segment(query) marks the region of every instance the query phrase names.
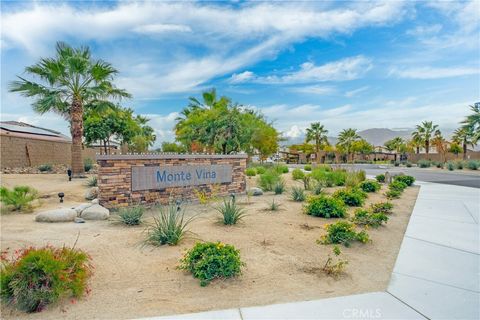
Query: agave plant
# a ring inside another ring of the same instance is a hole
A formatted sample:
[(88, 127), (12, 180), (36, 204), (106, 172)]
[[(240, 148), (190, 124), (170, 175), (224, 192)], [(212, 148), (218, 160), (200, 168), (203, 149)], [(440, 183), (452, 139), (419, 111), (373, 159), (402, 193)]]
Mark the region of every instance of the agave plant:
[(216, 208), (216, 209), (221, 215), (220, 221), (221, 221), (226, 225), (231, 225), (235, 224), (242, 219), (246, 215), (245, 210), (239, 207), (233, 199), (229, 199), (229, 200), (224, 199), (223, 204)]
[(154, 216), (153, 220), (153, 224), (149, 225), (147, 229), (147, 237), (146, 242), (155, 245), (176, 245), (189, 233), (188, 226), (195, 217), (185, 218), (185, 209), (180, 206), (173, 203), (168, 204), (170, 205), (157, 207), (159, 211), (158, 215)]
[(10, 207), (15, 211), (25, 211), (31, 209), (31, 205), (30, 203), (38, 197), (38, 193), (35, 189), (28, 186), (16, 186), (11, 190), (5, 187), (0, 187), (0, 201), (6, 205)]

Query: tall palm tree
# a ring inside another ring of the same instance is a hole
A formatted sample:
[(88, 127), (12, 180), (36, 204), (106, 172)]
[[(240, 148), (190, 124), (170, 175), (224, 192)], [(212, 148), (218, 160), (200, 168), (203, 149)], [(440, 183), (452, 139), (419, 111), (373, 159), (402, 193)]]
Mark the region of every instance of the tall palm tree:
[(328, 139), (327, 135), (328, 131), (324, 127), (324, 125), (321, 125), (320, 122), (315, 122), (317, 123), (312, 123), (309, 128), (306, 129), (306, 142), (314, 141), (315, 143), (316, 155), (318, 159), (318, 154), (320, 149), (320, 145), (323, 144), (327, 145), (328, 143)]
[(480, 142), (480, 103), (476, 103), (474, 106), (470, 106), (471, 109), (473, 113), (467, 116), (465, 120), (461, 122), (463, 123), (464, 127), (469, 127), (472, 132), (472, 141), (475, 146), (479, 140)]
[(93, 60), (88, 47), (74, 48), (62, 42), (58, 42), (56, 46), (56, 58), (41, 58), (39, 62), (31, 66), (25, 68), (25, 72), (41, 80), (37, 82), (28, 80), (18, 75), (19, 80), (10, 83), (10, 92), (18, 92), (27, 97), (35, 97), (32, 107), (37, 112), (41, 114), (51, 111), (59, 114), (69, 121), (72, 138), (72, 154), (71, 167), (73, 176), (78, 177), (84, 175), (84, 168), (82, 152), (83, 124), (84, 109), (111, 105), (107, 99), (114, 98), (131, 97), (126, 91), (116, 88), (112, 82), (118, 71), (108, 63), (101, 60)]
[(394, 161), (398, 160), (397, 159), (397, 154), (402, 153), (400, 152), (405, 152), (406, 147), (405, 142), (401, 137), (396, 137), (392, 139), (385, 142), (384, 145), (387, 149), (387, 150), (396, 152), (395, 153), (394, 156), (395, 157)]
[[(337, 147), (339, 147), (339, 148), (347, 153), (347, 161), (349, 158), (350, 154), (352, 154), (352, 149), (353, 143), (361, 138), (358, 134), (356, 129), (348, 128), (350, 129), (345, 129), (341, 131), (338, 137)], [(353, 162), (353, 158), (352, 156), (352, 160)]]
[(473, 127), (472, 127), (468, 125), (465, 125), (461, 127), (454, 131), (453, 140), (455, 142), (462, 145), (463, 151), (463, 159), (465, 160), (466, 158), (468, 145), (474, 146), (475, 145), (474, 140), (474, 134)]
[(413, 149), (415, 149), (415, 153), (418, 154), (420, 153), (420, 148), (424, 145), (422, 139), (422, 138), (419, 133), (415, 132), (413, 132), (412, 135), (412, 140), (411, 138), (408, 142), (409, 147), (410, 147)]
[(431, 141), (432, 138), (438, 128), (438, 125), (433, 125), (433, 122), (429, 121), (425, 121), (420, 125), (416, 125), (416, 130), (412, 133), (412, 137), (415, 139), (416, 138), (420, 139), (423, 143), (427, 156), (429, 153)]

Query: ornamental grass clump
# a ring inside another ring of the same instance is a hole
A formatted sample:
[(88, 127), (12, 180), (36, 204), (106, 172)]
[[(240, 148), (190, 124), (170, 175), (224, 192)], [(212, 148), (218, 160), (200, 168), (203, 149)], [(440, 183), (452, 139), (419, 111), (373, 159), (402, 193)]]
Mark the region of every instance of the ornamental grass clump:
[(365, 231), (357, 232), (354, 224), (344, 220), (335, 223), (326, 225), (326, 229), (327, 233), (320, 238), (317, 242), (321, 244), (342, 244), (348, 248), (353, 241), (358, 241), (364, 243), (369, 242), (369, 235)]
[(302, 187), (294, 186), (291, 189), (291, 199), (294, 201), (298, 202), (302, 202), (306, 199), (306, 195), (304, 190)]
[(38, 170), (41, 172), (51, 172), (53, 168), (52, 164), (48, 164), (48, 163), (46, 164), (42, 164), (38, 166)]
[(241, 269), (245, 264), (241, 261), (240, 252), (233, 246), (228, 244), (224, 244), (220, 242), (215, 243), (211, 242), (204, 243), (196, 243), (194, 247), (186, 252), (185, 256), (180, 261), (179, 269), (188, 271), (196, 278), (200, 280), (200, 285), (205, 286), (215, 279), (224, 279), (234, 277), (241, 274)]
[(1, 300), (24, 312), (41, 312), (47, 305), (57, 303), (60, 299), (69, 297), (80, 298), (87, 290), (87, 281), (92, 273), (91, 259), (88, 254), (78, 249), (65, 247), (57, 248), (47, 246), (39, 248), (32, 247), (18, 250), (10, 259), (6, 257), (7, 253), (3, 252), (1, 257), (0, 282), (1, 289), (0, 294)]
[(258, 175), (259, 174), (264, 174), (266, 172), (266, 168), (262, 166), (259, 166), (255, 168)]
[(367, 180), (360, 183), (359, 186), (362, 191), (369, 193), (376, 192), (379, 190), (380, 190), (381, 186), (378, 182), (371, 180)]
[(307, 171), (312, 171), (312, 166), (308, 164), (304, 166), (304, 170)]
[(387, 222), (389, 218), (386, 214), (382, 213), (374, 213), (364, 209), (357, 209), (352, 220), (355, 224), (359, 225), (370, 226), (376, 228), (383, 224)]
[(371, 212), (375, 213), (392, 214), (393, 212), (392, 210), (394, 206), (392, 203), (388, 202), (377, 202), (379, 203), (374, 203), (370, 205), (370, 208)]
[(283, 179), (280, 179), (280, 180), (276, 182), (273, 188), (274, 193), (277, 195), (282, 194), (285, 190), (285, 183)]
[(399, 175), (394, 177), (394, 181), (399, 181), (404, 183), (408, 186), (410, 186), (415, 182), (415, 178), (413, 176), (405, 175)]
[(280, 174), (284, 174), (289, 172), (289, 170), (288, 166), (284, 165), (277, 165), (273, 167), (273, 168), (276, 172)]
[(86, 185), (90, 187), (94, 187), (98, 186), (98, 181), (97, 176), (93, 176), (91, 177), (87, 180)]
[(335, 198), (342, 200), (346, 205), (350, 206), (354, 206), (358, 207), (363, 205), (367, 197), (366, 193), (361, 190), (357, 188), (343, 188), (345, 189), (340, 189), (335, 192), (332, 196)]
[(471, 170), (478, 170), (478, 169), (480, 166), (480, 162), (475, 160), (469, 160), (466, 165), (467, 168)]
[(117, 214), (118, 219), (117, 217), (118, 222), (128, 226), (133, 226), (140, 225), (142, 222), (143, 216), (145, 211), (144, 207), (140, 206), (133, 206), (131, 207), (123, 208), (119, 209), (118, 213)]
[(450, 171), (454, 171), (456, 166), (455, 165), (453, 162), (449, 161), (447, 164), (447, 169)]
[(417, 162), (417, 166), (421, 168), (429, 168), (432, 164), (433, 163), (429, 160), (426, 160), (422, 159)]
[(189, 233), (188, 226), (195, 217), (185, 218), (185, 209), (180, 206), (173, 203), (171, 203), (165, 206), (158, 206), (157, 209), (159, 213), (153, 217), (154, 222), (147, 227), (147, 236), (146, 243), (158, 246), (163, 245), (176, 245)]
[(257, 170), (254, 168), (248, 168), (245, 170), (245, 174), (250, 177), (255, 176), (257, 174)]
[(280, 207), (281, 204), (275, 201), (275, 197), (274, 199), (273, 197), (272, 202), (270, 202), (266, 210), (269, 211), (277, 211), (281, 208)]
[(344, 203), (339, 199), (334, 198), (325, 196), (318, 196), (316, 197), (310, 197), (304, 209), (306, 214), (318, 217), (329, 218), (344, 218), (346, 215), (346, 209)]
[(22, 211), (27, 212), (32, 210), (32, 206), (31, 202), (38, 198), (38, 193), (35, 189), (28, 186), (15, 186), (12, 190), (5, 187), (0, 187), (0, 200), (9, 210), (14, 211)]
[(243, 219), (246, 214), (245, 210), (239, 207), (236, 203), (234, 199), (227, 199), (229, 200), (224, 199), (222, 204), (218, 207), (216, 209), (221, 215), (220, 219), (219, 220), (225, 225), (233, 225), (240, 221), (242, 219)]
[(280, 173), (273, 169), (268, 169), (268, 170), (264, 172), (265, 173), (259, 175), (257, 183), (260, 188), (265, 191), (273, 191), (274, 187), (281, 179)]
[(300, 169), (297, 168), (292, 171), (292, 178), (295, 180), (299, 180), (303, 179), (305, 175), (303, 171)]

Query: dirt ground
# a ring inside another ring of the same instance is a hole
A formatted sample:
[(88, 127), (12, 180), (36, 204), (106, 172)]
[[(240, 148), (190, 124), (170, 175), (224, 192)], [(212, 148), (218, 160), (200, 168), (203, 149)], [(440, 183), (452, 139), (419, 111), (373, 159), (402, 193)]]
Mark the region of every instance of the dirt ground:
[[(332, 249), (332, 245), (319, 245), (315, 242), (324, 233), (323, 226), (336, 220), (311, 217), (302, 213), (302, 204), (289, 200), (289, 192), (277, 197), (270, 193), (257, 197), (251, 197), (248, 205), (246, 196), (238, 200), (249, 214), (239, 225), (229, 227), (217, 223), (218, 214), (214, 209), (217, 204), (187, 206), (188, 213), (199, 215), (189, 227), (194, 234), (177, 246), (156, 247), (143, 245), (145, 226), (126, 227), (107, 221), (89, 221), (85, 224), (65, 223), (34, 223), (34, 214), (13, 214), (1, 216), (1, 249), (15, 249), (28, 245), (41, 246), (46, 244), (72, 246), (79, 232), (78, 247), (88, 252), (92, 257), (95, 270), (90, 282), (91, 294), (77, 301), (64, 300), (37, 314), (24, 314), (3, 306), (2, 319), (124, 319), (164, 315), (315, 299), (384, 290), (387, 286), (419, 188), (411, 187), (406, 190), (400, 199), (391, 201), (395, 204), (394, 212), (385, 226), (368, 230), (372, 241), (366, 244), (355, 243), (349, 248), (341, 247), (343, 253), (342, 258), (349, 261), (345, 275), (336, 280), (323, 274), (320, 270)], [(180, 257), (199, 240), (221, 242), (232, 244), (240, 250), (242, 259), (246, 264), (242, 276), (224, 281), (214, 281), (206, 287), (200, 287), (199, 281), (187, 273), (176, 269)], [(82, 201), (86, 180), (66, 182), (63, 175), (2, 175), (2, 185), (29, 184), (44, 193), (55, 195), (59, 190), (67, 193), (66, 206)], [(264, 210), (273, 197), (281, 204), (281, 211), (271, 212)], [(43, 200), (42, 207), (35, 210), (58, 206), (58, 198), (52, 197)], [(382, 192), (370, 194), (366, 204), (386, 200)], [(286, 174), (287, 185), (297, 184)], [(255, 177), (247, 180), (251, 186), (255, 186)], [(154, 213), (148, 212), (147, 224)]]

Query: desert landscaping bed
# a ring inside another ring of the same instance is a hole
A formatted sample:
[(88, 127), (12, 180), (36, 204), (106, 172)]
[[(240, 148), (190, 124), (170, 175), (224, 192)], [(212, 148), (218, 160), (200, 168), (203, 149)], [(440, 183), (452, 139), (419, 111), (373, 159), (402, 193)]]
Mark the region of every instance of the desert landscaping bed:
[[(93, 318), (122, 319), (183, 313), (313, 299), (384, 290), (387, 286), (404, 233), (418, 193), (419, 187), (407, 188), (400, 199), (390, 200), (395, 206), (387, 224), (376, 228), (367, 228), (371, 241), (365, 244), (355, 242), (349, 248), (341, 246), (342, 258), (348, 261), (345, 274), (336, 279), (328, 276), (321, 270), (333, 246), (317, 244), (317, 240), (325, 233), (324, 226), (340, 219), (327, 219), (309, 216), (302, 212), (303, 203), (290, 200), (289, 188), (294, 185), (302, 186), (301, 182), (293, 181), (290, 174), (285, 174), (287, 191), (279, 196), (269, 192), (257, 197), (238, 196), (238, 201), (248, 214), (238, 225), (226, 226), (217, 222), (219, 214), (214, 208), (220, 203), (192, 204), (187, 207), (187, 213), (199, 215), (189, 227), (193, 234), (178, 245), (156, 247), (145, 244), (145, 226), (127, 227), (108, 221), (89, 221), (83, 224), (69, 223), (52, 224), (35, 222), (32, 214), (13, 214), (1, 216), (1, 249), (15, 250), (25, 246), (62, 245), (73, 246), (78, 236), (77, 247), (91, 254), (95, 272), (89, 282), (91, 290), (88, 295), (78, 300), (68, 300), (49, 306), (41, 313), (25, 314), (6, 306), (2, 307), (2, 318), (11, 319), (89, 319)], [(240, 250), (242, 260), (246, 263), (240, 276), (227, 280), (216, 280), (205, 287), (199, 287), (199, 281), (186, 272), (176, 269), (183, 254), (199, 240), (228, 243)], [(63, 175), (21, 175), (23, 179), (42, 193), (53, 194), (62, 188), (66, 190), (66, 205), (74, 205), (81, 201), (86, 188), (84, 179), (66, 183)], [(386, 186), (382, 186), (382, 190), (376, 193), (370, 193), (365, 205), (386, 200), (385, 196)], [(58, 207), (58, 199), (52, 196), (42, 200), (42, 209)], [(17, 185), (18, 176), (3, 174), (2, 185)], [(274, 212), (265, 210), (274, 198), (281, 205), (279, 211)], [(255, 186), (256, 178), (247, 178), (249, 186)], [(148, 211), (146, 224), (152, 221), (152, 211)], [(332, 193), (336, 188), (326, 188), (326, 193)], [(356, 208), (348, 208), (351, 215)]]

